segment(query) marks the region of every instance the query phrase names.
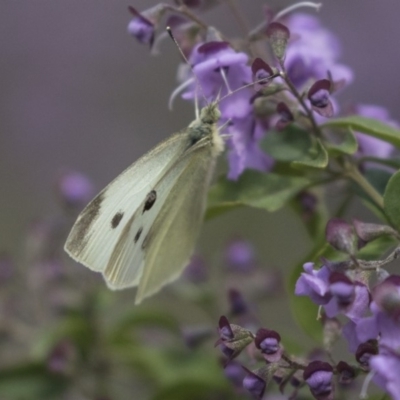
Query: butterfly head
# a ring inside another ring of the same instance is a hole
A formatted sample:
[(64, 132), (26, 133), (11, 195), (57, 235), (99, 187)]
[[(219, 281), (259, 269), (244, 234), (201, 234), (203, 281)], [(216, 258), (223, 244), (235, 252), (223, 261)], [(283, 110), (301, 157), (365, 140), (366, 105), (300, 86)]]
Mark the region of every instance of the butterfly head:
[(218, 103), (217, 102), (213, 102), (203, 107), (200, 113), (200, 117), (199, 118), (202, 124), (207, 124), (211, 125), (216, 124), (219, 120), (221, 116), (221, 113), (218, 107)]

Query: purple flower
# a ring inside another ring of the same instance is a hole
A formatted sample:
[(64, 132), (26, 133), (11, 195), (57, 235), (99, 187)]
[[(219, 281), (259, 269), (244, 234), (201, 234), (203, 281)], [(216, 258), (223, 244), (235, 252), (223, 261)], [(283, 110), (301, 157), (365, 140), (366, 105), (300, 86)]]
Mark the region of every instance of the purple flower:
[(240, 119), (232, 118), (230, 125), (227, 130), (227, 133), (232, 136), (228, 143), (229, 150), (228, 151), (229, 169), (228, 178), (233, 180), (237, 179), (246, 168), (250, 168), (262, 171), (267, 171), (271, 169), (274, 163), (273, 159), (264, 153), (259, 147), (259, 141), (263, 138), (265, 129), (251, 114), (245, 118)]
[(63, 201), (67, 206), (77, 208), (81, 208), (88, 203), (93, 196), (94, 192), (93, 186), (89, 179), (84, 175), (77, 172), (70, 172), (62, 175), (58, 182), (58, 191)]
[(333, 387), (332, 385), (333, 369), (331, 365), (325, 362), (319, 361), (312, 361), (306, 368), (304, 371), (303, 377), (309, 387), (312, 394), (318, 400), (329, 400), (333, 399)]
[(308, 92), (308, 99), (311, 103), (312, 109), (320, 115), (328, 118), (333, 116), (334, 112), (332, 103), (330, 99), (331, 82), (327, 79), (322, 79), (315, 82), (311, 87)]
[(235, 239), (230, 242), (227, 247), (225, 251), (225, 260), (229, 268), (236, 271), (246, 272), (250, 270), (254, 267), (256, 263), (255, 256), (255, 252), (254, 248), (250, 242), (240, 239)]
[(337, 272), (333, 272), (330, 277), (329, 281), (330, 285), (329, 288), (332, 298), (330, 302), (323, 306), (328, 317), (332, 318), (341, 312), (347, 316), (350, 320), (357, 320), (364, 316), (368, 308), (370, 300), (369, 290), (365, 285), (359, 282), (353, 282), (344, 274)]
[(310, 80), (315, 80), (327, 78), (329, 72), (334, 82), (343, 81), (351, 83), (353, 79), (353, 73), (350, 68), (337, 62), (341, 52), (340, 45), (336, 37), (328, 30), (322, 27), (317, 18), (307, 14), (298, 13), (292, 15), (287, 19), (286, 24), (290, 30), (292, 39), (287, 47), (286, 52), (285, 64), (290, 78), (296, 87), (300, 88)]
[(155, 26), (153, 22), (148, 19), (143, 13), (139, 13), (135, 8), (129, 6), (129, 10), (134, 17), (129, 23), (127, 28), (129, 33), (137, 39), (140, 43), (152, 45), (154, 41), (155, 30)]
[(376, 384), (389, 393), (393, 400), (400, 400), (400, 381), (399, 377), (400, 365), (400, 353), (392, 350), (384, 349), (381, 353), (370, 358), (370, 366), (375, 373), (373, 379)]
[(314, 263), (309, 262), (304, 264), (303, 267), (304, 271), (299, 278), (296, 283), (295, 290), (295, 294), (299, 296), (309, 296), (313, 302), (318, 305), (322, 305), (327, 304), (330, 300), (332, 296), (329, 290), (329, 277), (331, 273), (330, 269), (325, 266), (318, 270), (314, 270)]
[(261, 376), (257, 373), (259, 371), (251, 371), (244, 367), (243, 368), (247, 373), (247, 374), (243, 380), (243, 387), (247, 390), (252, 394), (254, 398), (259, 399), (263, 397), (266, 387), (266, 380)]
[[(359, 143), (359, 148), (358, 152), (360, 155), (377, 157), (382, 158), (387, 158), (393, 155), (395, 149), (393, 145), (383, 140), (359, 132), (355, 132)], [(356, 114), (381, 121), (393, 127), (398, 128), (399, 124), (390, 118), (388, 111), (382, 107), (374, 105), (363, 105), (361, 104), (356, 106)]]
[(281, 339), (280, 335), (275, 331), (262, 328), (257, 331), (255, 339), (255, 344), (258, 349), (260, 349), (264, 357), (267, 361), (271, 363), (279, 361), (281, 357), (283, 350), (280, 344)]

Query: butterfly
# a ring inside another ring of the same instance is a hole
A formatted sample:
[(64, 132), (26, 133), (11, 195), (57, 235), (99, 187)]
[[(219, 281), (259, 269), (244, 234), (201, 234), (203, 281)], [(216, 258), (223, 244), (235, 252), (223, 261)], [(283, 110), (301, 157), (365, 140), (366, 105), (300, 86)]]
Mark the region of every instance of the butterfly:
[(78, 217), (66, 241), (65, 250), (73, 259), (94, 271), (102, 273), (110, 289), (121, 289), (131, 287), (138, 287), (135, 300), (137, 305), (145, 298), (157, 292), (165, 285), (177, 279), (190, 259), (201, 227), (205, 209), (207, 193), (217, 158), (224, 148), (224, 142), (216, 125), (221, 117), (217, 102), (213, 102), (203, 107), (196, 119), (185, 129), (173, 135), (140, 158), (123, 172), (95, 197), (84, 209)]

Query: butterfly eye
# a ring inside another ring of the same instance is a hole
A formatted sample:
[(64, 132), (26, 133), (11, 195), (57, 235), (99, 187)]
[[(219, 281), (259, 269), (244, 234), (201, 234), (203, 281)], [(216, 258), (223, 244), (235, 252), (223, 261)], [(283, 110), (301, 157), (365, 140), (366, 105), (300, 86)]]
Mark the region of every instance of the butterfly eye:
[(143, 214), (146, 211), (150, 210), (154, 204), (157, 198), (157, 194), (155, 190), (152, 190), (147, 194), (143, 210)]
[(124, 215), (124, 213), (120, 211), (121, 212), (116, 213), (112, 219), (111, 221), (111, 225), (114, 230), (117, 226), (118, 226)]

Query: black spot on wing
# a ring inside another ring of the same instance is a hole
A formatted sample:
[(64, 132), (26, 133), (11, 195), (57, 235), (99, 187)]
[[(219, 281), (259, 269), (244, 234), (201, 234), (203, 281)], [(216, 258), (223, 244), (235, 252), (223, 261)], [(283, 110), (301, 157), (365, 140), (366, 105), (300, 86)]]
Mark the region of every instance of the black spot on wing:
[(111, 221), (111, 225), (114, 230), (117, 226), (118, 226), (124, 215), (124, 213), (120, 211), (121, 212), (116, 213), (112, 219)]
[(150, 210), (154, 204), (157, 198), (157, 194), (155, 190), (152, 190), (147, 194), (143, 210), (143, 214), (146, 211)]
[(138, 243), (137, 242), (139, 239), (143, 230), (143, 227), (141, 227), (137, 232), (134, 238), (134, 243)]
[(71, 236), (68, 242), (68, 249), (75, 254), (78, 254), (85, 246), (89, 238), (88, 233), (93, 223), (95, 222), (99, 215), (102, 203), (104, 199), (103, 193), (100, 193), (92, 202), (87, 205), (80, 215), (71, 232)]

